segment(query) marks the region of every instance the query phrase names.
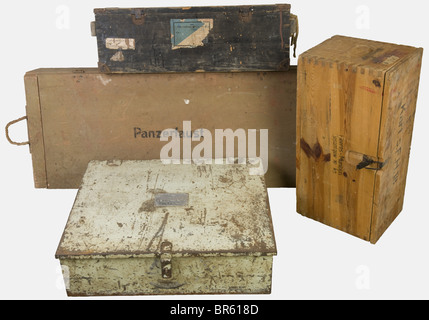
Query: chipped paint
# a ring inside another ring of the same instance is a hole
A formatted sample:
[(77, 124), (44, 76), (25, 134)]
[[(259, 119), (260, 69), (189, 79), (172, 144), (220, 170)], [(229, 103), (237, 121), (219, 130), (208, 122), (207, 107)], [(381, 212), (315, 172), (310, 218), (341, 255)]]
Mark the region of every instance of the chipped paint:
[(267, 256), (257, 258), (245, 256), (247, 257), (189, 257), (181, 259), (171, 259), (171, 278), (162, 278), (162, 265), (159, 257), (140, 259), (87, 259), (83, 260), (75, 259), (61, 260), (62, 265), (68, 270), (66, 275), (69, 286), (68, 295), (73, 296), (163, 295), (192, 294), (200, 294), (204, 293), (211, 294), (269, 294), (271, 290), (273, 257)]
[(119, 62), (123, 62), (125, 59), (124, 55), (122, 51), (119, 51), (117, 52), (112, 56), (110, 60), (113, 61)]
[[(150, 161), (122, 161), (113, 166), (108, 162), (92, 161), (89, 165), (56, 254), (62, 265), (69, 268), (70, 277), (68, 294), (73, 296), (102, 295), (187, 294), (242, 293), (269, 293), (271, 289), (271, 278), (273, 257), (277, 253), (264, 176), (251, 176), (251, 171), (258, 167), (256, 163), (203, 165), (189, 164), (167, 165), (158, 160)], [(168, 206), (155, 206), (157, 197), (164, 201), (167, 194)]]

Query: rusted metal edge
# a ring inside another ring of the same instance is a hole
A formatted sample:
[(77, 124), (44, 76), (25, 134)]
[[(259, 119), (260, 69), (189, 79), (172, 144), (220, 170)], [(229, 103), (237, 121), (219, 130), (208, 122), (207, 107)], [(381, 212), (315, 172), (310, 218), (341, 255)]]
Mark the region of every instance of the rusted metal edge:
[[(107, 294), (95, 293), (87, 294), (89, 293), (72, 293), (67, 290), (67, 297), (73, 297), (77, 298), (82, 297), (104, 297), (121, 296), (125, 295), (122, 293), (111, 293)], [(168, 291), (164, 293), (162, 292), (154, 292), (149, 293), (145, 292), (127, 293), (126, 296), (158, 296), (169, 295)], [(218, 291), (214, 291), (210, 293), (204, 293), (204, 295), (241, 295), (244, 293), (241, 291), (234, 291), (228, 292)], [(265, 295), (273, 293), (271, 287), (266, 290), (247, 291), (250, 293), (256, 295)], [(181, 295), (190, 296), (197, 295), (201, 295), (201, 292), (189, 292), (187, 293), (181, 293)]]
[[(57, 259), (63, 260), (70, 259), (116, 259), (139, 258), (151, 258), (160, 257), (161, 252), (147, 252), (143, 251), (139, 252), (128, 252), (102, 253), (93, 252), (95, 253), (79, 252), (66, 252), (58, 250), (54, 257)], [(171, 254), (172, 258), (199, 257), (225, 257), (248, 256), (256, 257), (269, 256), (277, 256), (277, 247), (273, 250), (262, 250), (259, 252), (246, 251), (232, 250), (204, 252), (200, 251), (188, 251), (184, 252), (176, 251), (172, 251)]]
[[(276, 252), (272, 255), (276, 256), (278, 251), (277, 247), (277, 243), (276, 240), (274, 226), (271, 211), (271, 207), (270, 205), (268, 191), (265, 192), (266, 198), (266, 202), (267, 214), (269, 218), (270, 224), (269, 222), (269, 227), (272, 235), (274, 246), (273, 252)], [(265, 179), (262, 179), (263, 184), (264, 186), (264, 190), (268, 190)]]

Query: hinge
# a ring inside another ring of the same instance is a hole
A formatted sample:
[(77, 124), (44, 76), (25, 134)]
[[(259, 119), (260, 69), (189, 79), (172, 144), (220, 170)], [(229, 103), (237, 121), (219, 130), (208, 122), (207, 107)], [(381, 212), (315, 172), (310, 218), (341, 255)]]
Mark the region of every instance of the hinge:
[(96, 37), (96, 23), (97, 22), (93, 21), (90, 23), (91, 35), (91, 36)]
[(241, 7), (243, 8), (239, 8), (239, 12), (241, 16), (248, 16), (254, 12), (254, 8), (252, 7)]
[(172, 257), (172, 243), (168, 242), (163, 242), (161, 245), (161, 253), (160, 257), (161, 265), (162, 279), (171, 279), (172, 277), (172, 265), (171, 261)]
[(249, 22), (251, 21), (251, 17), (254, 11), (254, 8), (252, 7), (241, 7), (243, 8), (239, 8), (239, 20), (243, 21), (244, 22)]
[(142, 17), (142, 10), (140, 9), (135, 9), (134, 8), (133, 13), (136, 19), (141, 19)]

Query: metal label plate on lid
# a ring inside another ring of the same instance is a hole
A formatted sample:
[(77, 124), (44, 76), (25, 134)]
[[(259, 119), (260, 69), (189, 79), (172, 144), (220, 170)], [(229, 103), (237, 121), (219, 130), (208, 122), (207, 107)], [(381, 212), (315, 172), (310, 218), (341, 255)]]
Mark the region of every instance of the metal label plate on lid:
[(155, 207), (171, 207), (188, 206), (189, 200), (189, 194), (181, 193), (163, 193), (161, 194), (156, 194), (155, 197)]

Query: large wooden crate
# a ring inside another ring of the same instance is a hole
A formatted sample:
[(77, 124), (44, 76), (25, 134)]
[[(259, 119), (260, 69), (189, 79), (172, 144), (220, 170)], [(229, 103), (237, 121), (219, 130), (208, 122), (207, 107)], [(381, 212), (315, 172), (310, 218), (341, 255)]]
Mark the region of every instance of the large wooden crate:
[[(235, 138), (234, 153), (238, 157), (238, 148), (245, 148), (249, 157), (260, 156), (259, 150), (267, 150), (266, 180), (268, 187), (295, 187), (296, 68), (292, 67), (289, 71), (278, 72), (145, 74), (102, 74), (96, 69), (41, 69), (29, 72), (25, 76), (27, 103), (27, 114), (30, 150), (32, 154), (35, 185), (39, 188), (78, 188), (89, 160), (145, 160), (160, 159), (161, 149), (168, 144), (161, 140), (161, 131), (168, 129), (176, 129), (181, 133), (180, 158), (185, 158), (184, 134), (189, 137), (189, 131), (209, 130), (212, 137), (212, 158), (216, 157), (216, 140), (224, 150), (223, 155), (227, 155), (226, 149), (227, 139), (222, 140), (216, 139), (216, 130), (241, 130), (241, 139)], [(260, 143), (262, 130), (267, 130), (268, 145), (262, 148)], [(256, 144), (256, 154), (252, 155), (248, 146), (253, 137)], [(191, 142), (192, 151), (203, 142), (201, 138)], [(189, 121), (191, 125), (186, 130), (185, 123)]]
[(297, 109), (297, 211), (301, 214), (371, 242), (376, 243), (402, 210), (418, 91), (423, 49), (339, 36), (336, 36), (302, 54), (299, 58)]
[(289, 53), (296, 20), (291, 22), (290, 5), (285, 4), (277, 5), (231, 6), (168, 8), (115, 8), (95, 9), (95, 21), (93, 25), (93, 33), (97, 38), (100, 71), (108, 73), (133, 73), (211, 71), (261, 71), (288, 70), (290, 62)]

